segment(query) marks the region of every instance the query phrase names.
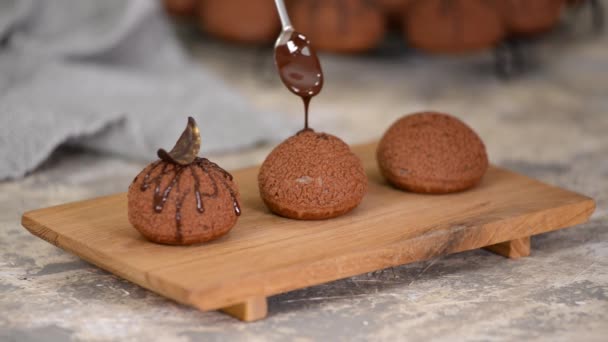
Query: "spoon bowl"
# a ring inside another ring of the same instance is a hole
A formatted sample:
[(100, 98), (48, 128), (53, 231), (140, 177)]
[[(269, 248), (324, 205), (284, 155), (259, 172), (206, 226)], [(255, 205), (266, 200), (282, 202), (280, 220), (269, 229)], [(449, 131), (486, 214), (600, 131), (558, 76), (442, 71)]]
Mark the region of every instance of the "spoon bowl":
[(275, 64), (277, 68), (281, 79), (285, 86), (293, 93), (302, 98), (305, 108), (305, 125), (304, 129), (308, 130), (308, 109), (311, 98), (319, 93), (323, 86), (323, 74), (319, 60), (308, 38), (304, 35), (296, 31), (291, 25), (283, 0), (275, 0), (277, 8), (283, 28), (276, 41), (274, 54)]

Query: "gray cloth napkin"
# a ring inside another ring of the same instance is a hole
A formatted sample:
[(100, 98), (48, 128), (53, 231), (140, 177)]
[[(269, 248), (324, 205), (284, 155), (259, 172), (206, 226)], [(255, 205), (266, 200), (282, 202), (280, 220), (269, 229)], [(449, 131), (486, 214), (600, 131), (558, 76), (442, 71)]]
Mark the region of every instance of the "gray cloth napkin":
[(0, 179), (19, 177), (32, 170), (49, 156), (60, 144), (69, 143), (100, 151), (143, 160), (154, 159), (157, 147), (171, 148), (185, 126), (187, 116), (193, 116), (199, 124), (203, 140), (202, 149), (204, 153), (237, 149), (264, 141), (280, 139), (290, 123), (272, 113), (257, 112), (241, 97), (198, 64), (189, 60), (180, 47), (156, 0), (0, 0), (0, 161)]

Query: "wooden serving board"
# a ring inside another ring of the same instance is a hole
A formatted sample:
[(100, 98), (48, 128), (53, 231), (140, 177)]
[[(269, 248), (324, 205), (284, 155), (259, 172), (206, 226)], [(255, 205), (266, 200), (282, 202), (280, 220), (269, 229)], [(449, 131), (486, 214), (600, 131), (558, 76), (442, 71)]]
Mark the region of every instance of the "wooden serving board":
[(257, 167), (233, 172), (241, 190), (243, 215), (229, 234), (211, 243), (186, 247), (160, 245), (148, 242), (129, 223), (127, 217), (127, 199), (125, 193), (26, 212), (21, 222), (31, 233), (104, 269), (162, 295), (202, 310), (220, 309), (243, 320), (250, 321), (265, 317), (267, 313), (266, 297), (273, 295), (397, 265), (423, 260), (446, 254), (484, 247), (511, 258), (526, 256), (530, 253), (530, 236), (583, 223), (589, 218), (595, 207), (593, 199), (496, 167), (491, 167), (480, 185), (468, 191), (446, 195), (424, 195), (405, 192), (392, 188), (381, 177), (375, 163), (375, 144), (355, 147), (355, 151), (363, 160), (370, 179), (369, 192), (360, 206), (352, 212), (339, 218), (322, 221), (299, 221), (282, 218), (270, 213), (259, 198), (257, 183)]

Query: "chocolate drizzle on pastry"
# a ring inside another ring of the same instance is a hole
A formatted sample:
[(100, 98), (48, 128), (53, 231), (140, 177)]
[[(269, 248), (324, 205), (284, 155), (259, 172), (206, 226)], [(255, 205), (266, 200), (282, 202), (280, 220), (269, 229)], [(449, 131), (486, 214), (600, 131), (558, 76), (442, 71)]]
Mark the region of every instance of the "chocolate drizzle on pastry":
[[(155, 213), (161, 213), (168, 201), (171, 193), (175, 190), (176, 196), (174, 195), (176, 211), (175, 216), (177, 241), (182, 241), (182, 232), (181, 211), (184, 201), (192, 189), (180, 189), (180, 179), (182, 175), (190, 173), (194, 181), (194, 195), (197, 211), (202, 215), (205, 211), (205, 199), (209, 198), (214, 199), (219, 197), (219, 186), (224, 187), (230, 195), (235, 215), (240, 217), (241, 209), (237, 197), (237, 193), (229, 181), (233, 181), (233, 176), (218, 165), (205, 158), (196, 157), (200, 148), (200, 135), (199, 130), (193, 118), (189, 118), (187, 127), (180, 137), (175, 146), (169, 153), (160, 148), (158, 154), (161, 159), (151, 164), (144, 176), (140, 189), (143, 192), (153, 188), (153, 208)], [(201, 184), (207, 184), (201, 181), (201, 173), (207, 176), (211, 183), (212, 191), (206, 192), (201, 189)], [(163, 188), (162, 182), (165, 177), (171, 177), (169, 183)], [(158, 173), (154, 172), (160, 169)]]
[[(151, 188), (154, 188), (153, 207), (155, 212), (160, 213), (164, 208), (172, 191), (175, 189), (177, 195), (175, 200), (176, 212), (175, 216), (178, 238), (181, 233), (181, 210), (184, 201), (190, 190), (179, 188), (180, 178), (185, 172), (189, 172), (192, 176), (195, 182), (194, 191), (194, 195), (197, 211), (202, 215), (205, 211), (205, 198), (209, 198), (214, 199), (218, 197), (220, 185), (227, 189), (233, 202), (233, 208), (236, 216), (240, 216), (241, 210), (235, 191), (227, 181), (233, 179), (231, 174), (226, 171), (216, 164), (205, 158), (196, 158), (194, 162), (186, 166), (164, 162), (159, 160), (153, 163), (144, 176), (140, 189), (142, 191), (146, 191)], [(200, 170), (210, 178), (213, 190), (210, 192), (204, 192), (201, 188), (201, 180), (199, 174), (196, 169)], [(162, 181), (165, 176), (172, 177), (169, 183), (166, 187), (162, 188)], [(160, 172), (152, 178), (152, 173), (160, 167)], [(222, 175), (218, 177), (218, 173)]]

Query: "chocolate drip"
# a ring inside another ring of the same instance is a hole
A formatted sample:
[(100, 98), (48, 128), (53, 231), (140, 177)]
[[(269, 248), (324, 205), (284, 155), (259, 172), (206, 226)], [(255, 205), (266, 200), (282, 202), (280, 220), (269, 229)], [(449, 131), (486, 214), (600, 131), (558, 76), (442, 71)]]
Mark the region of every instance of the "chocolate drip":
[[(175, 189), (176, 193), (176, 200), (175, 198), (176, 212), (175, 216), (177, 232), (177, 238), (181, 241), (182, 232), (181, 211), (185, 199), (190, 192), (190, 189), (180, 189), (180, 178), (185, 172), (189, 170), (194, 180), (194, 195), (197, 211), (201, 214), (205, 212), (204, 199), (209, 198), (214, 199), (218, 197), (220, 183), (228, 191), (232, 201), (236, 217), (241, 215), (241, 209), (237, 199), (236, 192), (228, 182), (233, 180), (233, 176), (218, 165), (205, 158), (196, 158), (191, 164), (187, 165), (172, 164), (167, 162), (157, 161), (152, 164), (144, 176), (143, 182), (140, 187), (140, 191), (145, 191), (154, 186), (153, 208), (156, 213), (161, 213), (171, 193)], [(201, 190), (201, 180), (194, 168), (200, 169), (202, 173), (206, 174), (210, 179), (213, 191), (206, 193)], [(162, 179), (168, 175), (172, 175), (170, 182), (163, 190), (162, 186)], [(156, 176), (152, 177), (153, 172), (162, 166), (161, 170)], [(222, 177), (217, 178), (217, 173), (220, 173)]]
[(304, 103), (305, 115), (305, 123), (304, 130), (309, 130), (308, 116), (309, 112), (309, 106), (311, 98), (310, 96), (306, 97), (302, 97), (303, 103)]
[(196, 163), (197, 167), (201, 169), (203, 173), (208, 175), (212, 182), (211, 183), (214, 190), (210, 193), (205, 193), (200, 191), (200, 180), (194, 169), (191, 169), (195, 180), (195, 196), (197, 203), (197, 209), (200, 213), (204, 213), (205, 210), (203, 198), (216, 198), (219, 190), (217, 182), (211, 174), (208, 169), (206, 163), (202, 164)]
[(223, 175), (225, 177), (232, 181), (233, 180), (233, 176), (228, 172), (215, 163), (205, 159), (211, 167), (215, 169), (217, 171), (221, 172)]
[(189, 192), (189, 190), (187, 190), (183, 192), (180, 191), (180, 186), (178, 181), (177, 183), (177, 187), (176, 210), (175, 216), (176, 224), (176, 237), (177, 241), (182, 241), (182, 222), (181, 209), (183, 205), (185, 198)]
[(318, 94), (321, 90), (323, 86), (323, 75), (320, 63), (314, 50), (310, 42), (306, 36), (294, 31), (286, 42), (275, 47), (275, 62), (278, 69), (281, 80), (288, 89), (302, 99), (305, 111), (305, 121), (304, 130), (309, 130), (308, 119), (308, 111), (311, 98)]
[(233, 209), (237, 217), (241, 215), (241, 209), (237, 199), (235, 191), (227, 184), (226, 179), (228, 179), (232, 180), (232, 176), (216, 164), (212, 163), (211, 162), (211, 166), (224, 174), (224, 178), (220, 178), (220, 180), (228, 191), (231, 197), (233, 205)]

